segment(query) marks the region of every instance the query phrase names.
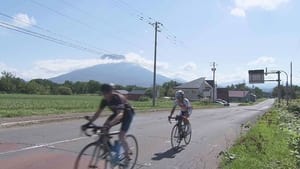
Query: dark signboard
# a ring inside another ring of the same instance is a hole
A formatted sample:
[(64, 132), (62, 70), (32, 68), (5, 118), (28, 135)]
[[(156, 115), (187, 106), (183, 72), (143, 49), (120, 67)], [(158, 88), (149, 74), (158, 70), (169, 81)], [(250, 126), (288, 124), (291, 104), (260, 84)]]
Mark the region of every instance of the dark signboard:
[(250, 70), (248, 71), (249, 75), (249, 82), (250, 84), (259, 83), (264, 83), (264, 70), (262, 69), (260, 70)]

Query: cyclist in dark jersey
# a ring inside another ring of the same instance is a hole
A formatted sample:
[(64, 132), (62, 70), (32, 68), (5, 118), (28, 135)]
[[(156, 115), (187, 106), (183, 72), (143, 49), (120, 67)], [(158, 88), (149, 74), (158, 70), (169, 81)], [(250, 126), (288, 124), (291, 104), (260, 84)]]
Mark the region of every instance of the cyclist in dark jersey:
[(101, 93), (102, 91), (104, 97), (101, 101), (98, 109), (94, 115), (90, 118), (90, 122), (89, 122), (81, 127), (84, 129), (91, 123), (97, 119), (103, 111), (105, 107), (108, 107), (113, 113), (109, 116), (104, 124), (108, 129), (113, 126), (118, 124), (121, 123), (119, 138), (123, 147), (124, 147), (125, 155), (126, 159), (130, 160), (130, 151), (127, 143), (125, 138), (127, 131), (128, 131), (134, 115), (134, 110), (123, 95), (114, 91), (112, 85), (107, 84), (103, 84), (101, 87)]

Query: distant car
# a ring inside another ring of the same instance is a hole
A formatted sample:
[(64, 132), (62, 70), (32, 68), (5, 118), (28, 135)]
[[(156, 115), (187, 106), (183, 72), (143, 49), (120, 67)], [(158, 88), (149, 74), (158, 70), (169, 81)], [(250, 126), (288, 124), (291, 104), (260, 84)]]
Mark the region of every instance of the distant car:
[(214, 102), (221, 104), (225, 106), (230, 106), (230, 104), (226, 101), (222, 99), (216, 99), (216, 101)]

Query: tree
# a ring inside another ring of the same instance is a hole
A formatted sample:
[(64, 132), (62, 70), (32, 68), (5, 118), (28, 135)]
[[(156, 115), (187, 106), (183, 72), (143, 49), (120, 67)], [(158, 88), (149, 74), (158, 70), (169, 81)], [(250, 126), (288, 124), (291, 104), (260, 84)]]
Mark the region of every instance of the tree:
[(72, 95), (72, 92), (71, 88), (64, 86), (59, 86), (58, 89), (58, 93), (62, 95)]
[(178, 86), (180, 84), (177, 82), (172, 80), (168, 82), (165, 82), (162, 86), (163, 90), (164, 88), (163, 93), (163, 95), (166, 96), (173, 97), (175, 93), (174, 87)]
[(258, 97), (256, 98), (260, 98), (264, 97), (264, 93), (260, 88), (256, 87), (254, 89), (254, 94)]
[(152, 90), (153, 92), (153, 89), (152, 88), (148, 88), (147, 90), (146, 88), (145, 95), (146, 96), (152, 98), (153, 94)]
[(34, 79), (30, 81), (34, 82), (33, 81), (40, 85), (41, 86), (45, 87), (44, 88), (44, 91), (40, 91), (40, 94), (57, 94), (57, 90), (58, 84), (55, 83), (49, 80), (45, 79)]
[(29, 94), (48, 94), (46, 88), (42, 85), (38, 83), (34, 80), (29, 81), (26, 85), (26, 93)]
[(99, 93), (100, 91), (101, 84), (97, 81), (91, 80), (87, 83), (88, 94), (89, 93)]
[(74, 83), (72, 89), (73, 89), (73, 93), (79, 94), (83, 94), (87, 93), (88, 89), (88, 87), (87, 82), (80, 82), (78, 81)]
[(273, 97), (278, 97), (278, 91), (280, 91), (281, 98), (285, 98), (285, 87), (281, 85), (280, 85), (278, 90), (278, 86), (273, 89), (272, 94)]
[(5, 72), (0, 73), (2, 74), (0, 81), (0, 91), (3, 91), (8, 93), (12, 93), (16, 92), (16, 86), (13, 82), (13, 80), (15, 77), (12, 73), (4, 71)]
[(242, 90), (240, 91), (249, 90), (250, 91), (251, 90), (250, 87), (246, 86), (246, 84), (244, 83), (239, 83), (237, 84), (233, 85), (235, 84), (231, 84), (231, 86), (227, 86), (228, 89), (231, 90)]

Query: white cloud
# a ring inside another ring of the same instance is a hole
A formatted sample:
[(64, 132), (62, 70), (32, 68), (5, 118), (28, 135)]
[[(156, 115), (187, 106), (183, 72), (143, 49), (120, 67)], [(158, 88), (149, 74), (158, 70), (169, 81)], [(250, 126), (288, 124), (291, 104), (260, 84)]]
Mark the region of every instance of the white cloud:
[(162, 71), (161, 70), (161, 74), (162, 74), (173, 79), (177, 79), (184, 80), (188, 81), (196, 79), (200, 77), (199, 72), (204, 72), (199, 70), (196, 64), (192, 62), (188, 62), (188, 63), (183, 64), (183, 66), (169, 68)]
[(234, 0), (234, 6), (231, 10), (230, 13), (235, 16), (245, 17), (246, 15), (246, 11), (247, 11), (254, 8), (258, 8), (269, 11), (271, 10), (275, 10), (280, 7), (280, 6), (289, 2), (289, 0)]
[(263, 56), (261, 57), (260, 57), (253, 61), (250, 61), (248, 64), (248, 66), (261, 66), (265, 67), (269, 66), (270, 68), (270, 66), (274, 67), (276, 66), (275, 61), (275, 59), (273, 57)]
[(181, 68), (185, 71), (196, 71), (197, 67), (197, 65), (195, 63), (191, 62), (187, 63)]
[(0, 62), (0, 73), (2, 73), (4, 71), (12, 73), (12, 74), (17, 76), (18, 74), (18, 73), (17, 69), (13, 68), (9, 66), (4, 63)]
[(33, 25), (36, 25), (36, 21), (34, 17), (31, 17), (24, 13), (20, 13), (16, 14), (13, 18), (14, 18), (13, 23), (14, 25), (25, 28), (25, 27), (29, 27)]
[[(152, 71), (154, 66), (154, 64), (153, 60), (150, 60), (146, 59), (143, 57), (137, 54), (133, 53), (130, 53), (125, 56), (125, 59), (126, 57), (125, 61), (130, 63), (134, 63), (139, 65), (147, 69)], [(168, 68), (168, 64), (166, 63), (158, 62), (157, 61), (156, 66), (159, 72), (159, 70), (164, 70)]]
[(230, 13), (232, 15), (240, 17), (245, 17), (246, 15), (245, 10), (244, 10), (240, 8), (235, 8), (231, 10)]

